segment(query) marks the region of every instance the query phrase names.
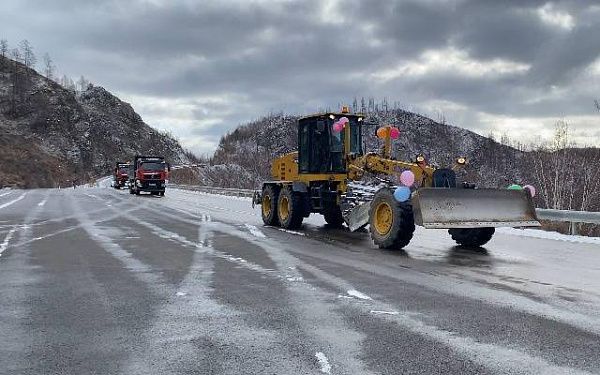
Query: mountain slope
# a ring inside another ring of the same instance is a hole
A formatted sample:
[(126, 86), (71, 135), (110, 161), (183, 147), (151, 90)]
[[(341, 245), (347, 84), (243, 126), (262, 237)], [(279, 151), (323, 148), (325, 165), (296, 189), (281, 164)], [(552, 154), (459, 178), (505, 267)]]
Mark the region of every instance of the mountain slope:
[(0, 57), (0, 184), (24, 187), (50, 187), (67, 184), (74, 180), (82, 182), (110, 173), (115, 160), (130, 160), (134, 154), (163, 154), (170, 163), (177, 164), (196, 160), (194, 156), (182, 148), (176, 140), (148, 126), (128, 103), (123, 102), (101, 87), (89, 86), (87, 90), (79, 94), (68, 90), (19, 63)]

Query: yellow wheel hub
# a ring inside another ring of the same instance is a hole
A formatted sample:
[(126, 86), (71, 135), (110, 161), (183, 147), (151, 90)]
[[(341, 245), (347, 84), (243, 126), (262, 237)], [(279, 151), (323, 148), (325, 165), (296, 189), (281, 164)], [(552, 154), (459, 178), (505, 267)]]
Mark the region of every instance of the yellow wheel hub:
[(382, 235), (386, 235), (391, 230), (393, 222), (393, 211), (390, 205), (386, 202), (382, 202), (378, 204), (375, 210), (374, 217), (374, 227), (378, 234)]
[(280, 218), (282, 221), (286, 221), (289, 215), (290, 211), (289, 202), (290, 204), (288, 197), (284, 196), (282, 196), (279, 201), (279, 214)]
[(272, 209), (271, 195), (265, 195), (262, 200), (262, 212), (264, 217), (269, 217), (271, 213)]

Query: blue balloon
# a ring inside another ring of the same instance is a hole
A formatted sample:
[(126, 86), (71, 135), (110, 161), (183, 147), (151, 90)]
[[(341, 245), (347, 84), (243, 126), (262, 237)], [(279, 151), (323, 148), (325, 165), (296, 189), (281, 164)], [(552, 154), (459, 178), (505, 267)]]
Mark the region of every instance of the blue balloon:
[(395, 199), (400, 202), (405, 202), (409, 200), (411, 196), (411, 191), (409, 187), (403, 186), (397, 187), (393, 194)]

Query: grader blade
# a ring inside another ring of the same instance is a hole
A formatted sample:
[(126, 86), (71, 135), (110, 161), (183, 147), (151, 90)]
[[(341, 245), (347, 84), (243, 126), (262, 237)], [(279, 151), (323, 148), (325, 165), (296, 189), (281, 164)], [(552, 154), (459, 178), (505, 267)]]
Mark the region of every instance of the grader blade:
[(533, 201), (528, 192), (523, 190), (493, 189), (428, 188), (421, 188), (413, 196), (412, 201), (415, 218), (415, 223), (426, 228), (440, 229), (445, 228), (510, 227), (536, 227), (541, 225), (537, 219)]
[(345, 219), (350, 231), (353, 232), (357, 230), (366, 226), (369, 222), (369, 218), (370, 202), (365, 202), (353, 208), (352, 210)]

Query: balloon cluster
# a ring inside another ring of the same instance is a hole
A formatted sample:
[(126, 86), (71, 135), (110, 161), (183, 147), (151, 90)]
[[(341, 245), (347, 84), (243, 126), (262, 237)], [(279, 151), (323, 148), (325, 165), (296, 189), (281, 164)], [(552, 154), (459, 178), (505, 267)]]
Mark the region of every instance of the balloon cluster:
[(524, 190), (528, 192), (531, 196), (532, 198), (536, 196), (536, 190), (534, 186), (530, 185), (521, 186), (517, 184), (512, 184), (507, 187), (507, 189), (512, 190)]
[(397, 187), (394, 192), (394, 197), (397, 201), (401, 202), (405, 202), (410, 199), (411, 195), (411, 191), (410, 187), (414, 184), (415, 180), (415, 176), (413, 172), (409, 170), (404, 170), (400, 175), (400, 181), (403, 186)]
[(335, 124), (332, 125), (332, 129), (334, 133), (338, 133), (342, 131), (347, 123), (349, 123), (349, 119), (346, 117), (341, 117), (340, 119), (333, 123)]
[(378, 128), (376, 133), (378, 138), (382, 138), (381, 139), (385, 138), (389, 135), (390, 139), (398, 139), (400, 135), (400, 130), (396, 127), (385, 126), (385, 127)]

